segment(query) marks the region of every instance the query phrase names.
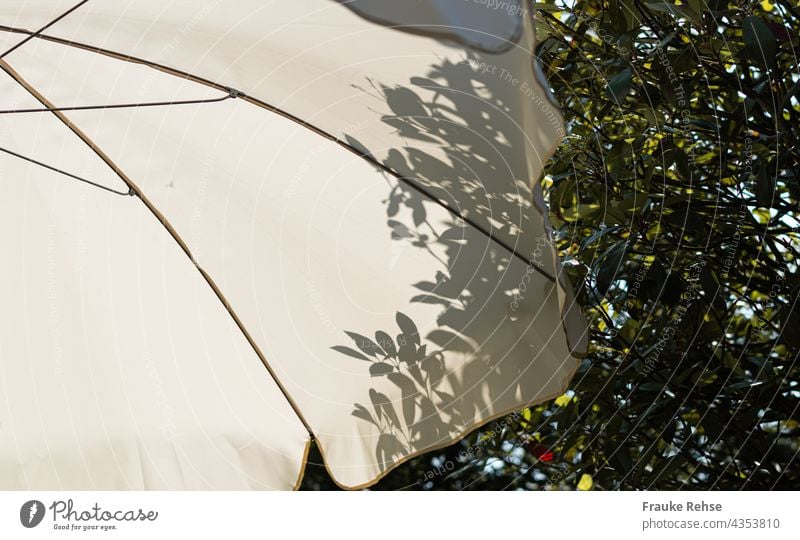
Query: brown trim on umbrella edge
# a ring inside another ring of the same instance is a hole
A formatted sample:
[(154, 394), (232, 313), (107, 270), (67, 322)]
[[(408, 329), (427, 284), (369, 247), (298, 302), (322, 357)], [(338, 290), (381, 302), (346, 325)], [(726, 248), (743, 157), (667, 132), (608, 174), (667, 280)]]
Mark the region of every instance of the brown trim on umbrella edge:
[[(526, 404), (521, 404), (472, 423), (458, 434), (439, 444), (435, 444), (405, 456), (384, 470), (370, 481), (353, 486), (349, 486), (339, 482), (331, 470), (323, 447), (320, 440), (316, 438), (315, 442), (323, 459), (323, 464), (331, 479), (336, 486), (344, 490), (353, 491), (368, 488), (376, 484), (395, 469), (409, 460), (429, 452), (445, 448), (460, 441), (474, 431), (493, 421), (525, 408), (534, 406), (558, 397), (566, 392), (572, 379), (580, 366), (581, 362), (577, 358), (573, 358), (575, 362), (575, 366), (568, 374), (562, 387), (557, 391), (540, 398), (536, 398)], [(298, 486), (302, 483), (302, 477), (305, 472), (305, 464), (301, 476)]]

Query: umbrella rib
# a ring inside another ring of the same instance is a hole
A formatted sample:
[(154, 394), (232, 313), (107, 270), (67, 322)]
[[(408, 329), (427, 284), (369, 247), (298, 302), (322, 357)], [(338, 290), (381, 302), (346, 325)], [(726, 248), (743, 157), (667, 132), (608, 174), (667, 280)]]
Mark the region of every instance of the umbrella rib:
[(237, 97), (239, 95), (238, 91), (231, 89), (227, 95), (215, 98), (169, 101), (115, 104), (105, 105), (73, 106), (49, 108), (32, 108), (20, 109), (0, 110), (0, 115), (54, 112), (83, 111), (95, 110), (118, 109), (134, 108), (157, 107), (177, 105), (186, 105), (216, 103)]
[(47, 23), (36, 31), (31, 33), (24, 39), (1, 54), (0, 55), (0, 60), (32, 39), (36, 38), (43, 32), (56, 23), (63, 19), (88, 2), (90, 0), (82, 0), (71, 8)]
[[(452, 215), (480, 232), (490, 240), (499, 245), (512, 255), (553, 283), (557, 280), (533, 260), (522, 255), (515, 248), (493, 234), (491, 229), (487, 230), (470, 218), (462, 214), (445, 201), (431, 193), (412, 179), (404, 176), (379, 161), (369, 154), (363, 152), (347, 142), (282, 109), (244, 93), (239, 93), (238, 97), (254, 105), (279, 115), (308, 129), (348, 150), (440, 206)], [(122, 61), (146, 66), (176, 77), (222, 91), (229, 91), (228, 87), (193, 74), (143, 59), (75, 41), (47, 35), (39, 33), (36, 38), (62, 45), (69, 46)], [(28, 34), (28, 30), (0, 25), (0, 31)]]
[(4, 60), (0, 59), (0, 68), (16, 81), (23, 88), (53, 114), (100, 158), (129, 188), (134, 196), (138, 198), (167, 231), (196, 268), (246, 339), (308, 433), (311, 440), (315, 440), (315, 435), (308, 422), (291, 396), (279, 379), (263, 353), (212, 277), (202, 268), (192, 254), (188, 246), (165, 216), (161, 213), (134, 182), (121, 170), (117, 164), (68, 118), (44, 96), (23, 78)]
[[(76, 111), (99, 110), (166, 106), (173, 105), (182, 105), (215, 103), (238, 97), (239, 93), (236, 89), (230, 89), (227, 95), (215, 98), (174, 101), (169, 101), (119, 104), (91, 106), (52, 107), (5, 110), (0, 110), (0, 115), (9, 114), (15, 114)], [(126, 196), (135, 195), (131, 188), (126, 192), (116, 190), (34, 159), (5, 148), (0, 147), (0, 152), (26, 161), (70, 178), (118, 195)]]
[(6, 154), (31, 163), (54, 172), (58, 173), (67, 177), (106, 191), (117, 195), (128, 196), (134, 195), (133, 191), (129, 189), (127, 192), (119, 191), (68, 172), (47, 164), (2, 147), (0, 147), (0, 151)]

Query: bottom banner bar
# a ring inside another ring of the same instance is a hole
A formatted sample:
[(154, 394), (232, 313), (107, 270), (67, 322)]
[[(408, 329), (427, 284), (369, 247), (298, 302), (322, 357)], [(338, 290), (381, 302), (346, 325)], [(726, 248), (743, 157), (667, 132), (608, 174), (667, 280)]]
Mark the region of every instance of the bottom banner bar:
[(600, 533), (624, 539), (638, 537), (668, 538), (680, 534), (684, 538), (800, 538), (795, 493), (786, 492), (468, 492), (365, 492), (349, 493), (333, 492), (303, 493), (247, 492), (0, 492), (0, 538), (129, 538), (224, 537), (240, 539), (295, 535), (305, 538), (345, 537), (349, 539), (396, 540), (437, 535), (463, 535), (467, 538), (506, 536), (583, 538)]

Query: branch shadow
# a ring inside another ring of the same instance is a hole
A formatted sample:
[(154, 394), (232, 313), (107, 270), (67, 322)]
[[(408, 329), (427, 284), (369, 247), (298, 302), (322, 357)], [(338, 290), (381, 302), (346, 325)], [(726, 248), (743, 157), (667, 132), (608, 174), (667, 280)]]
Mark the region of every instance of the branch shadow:
[[(488, 236), (451, 212), (449, 221), (434, 223), (426, 208), (433, 197), (457, 209), (460, 214), (485, 225), (492, 236), (519, 238), (534, 212), (528, 165), (522, 160), (507, 160), (505, 156), (526, 155), (519, 127), (502, 95), (508, 95), (508, 83), (480, 66), (483, 58), (472, 54), (459, 63), (444, 61), (432, 68), (426, 77), (412, 78), (406, 86), (389, 87), (372, 84), (391, 112), (380, 119), (410, 144), (389, 149), (380, 163), (401, 175), (406, 181), (392, 182), (385, 202), (388, 233), (401, 249), (421, 250), (429, 256), (437, 270), (426, 280), (412, 284), (417, 293), (408, 301), (437, 307), (436, 327), (422, 335), (416, 322), (398, 306), (394, 328), (346, 330), (347, 342), (331, 347), (340, 354), (363, 361), (370, 376), (390, 384), (400, 396), (399, 404), (376, 387), (369, 390), (368, 400), (354, 404), (353, 417), (372, 425), (380, 434), (373, 454), (383, 470), (404, 458), (453, 440), (487, 418), (496, 401), (513, 397), (516, 403), (542, 401), (569, 379), (562, 376), (564, 358), (546, 352), (548, 339), (556, 339), (553, 320), (548, 321), (549, 330), (530, 336), (536, 318), (560, 316), (540, 312), (545, 300), (532, 304), (530, 290), (544, 291), (538, 296), (556, 295), (554, 284), (517, 259)], [(525, 374), (534, 365), (558, 380), (542, 380)], [(447, 357), (463, 361), (463, 372), (447, 371)], [(347, 143), (372, 157), (369, 148), (351, 136)], [(538, 241), (549, 243), (549, 236)]]

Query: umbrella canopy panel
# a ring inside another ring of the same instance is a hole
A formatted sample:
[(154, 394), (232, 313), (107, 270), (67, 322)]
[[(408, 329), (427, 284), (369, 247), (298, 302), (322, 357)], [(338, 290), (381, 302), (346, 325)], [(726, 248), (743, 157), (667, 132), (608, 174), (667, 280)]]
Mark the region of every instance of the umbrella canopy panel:
[[(241, 0), (235, 8), (215, 0), (126, 0), (118, 2), (88, 2), (41, 33), (47, 38), (131, 61), (142, 61), (202, 82), (236, 89), (262, 104), (266, 104), (357, 150), (398, 176), (410, 179), (433, 198), (458, 209), (458, 213), (552, 277), (558, 275), (560, 303), (571, 348), (580, 354), (586, 347), (586, 327), (549, 241), (547, 216), (538, 182), (543, 164), (563, 135), (562, 118), (537, 70), (531, 52), (535, 44), (530, 15), (513, 1), (499, 6), (479, 3), (464, 10), (448, 7), (471, 26), (469, 34), (508, 38), (501, 53), (463, 45), (454, 40), (432, 38), (441, 34), (433, 30), (428, 38), (418, 22), (433, 18), (431, 27), (442, 28), (447, 2), (417, 2), (407, 10), (412, 14), (398, 20), (395, 11), (374, 1), (307, 0), (264, 4), (258, 0)], [(37, 14), (38, 4), (26, 8), (26, 0), (7, 0), (0, 9), (0, 26), (26, 32), (14, 24), (19, 12)], [(400, 27), (395, 31), (355, 14), (361, 13)], [(459, 33), (457, 25), (446, 33)]]
[[(283, 489), (298, 483), (308, 434), (213, 292), (159, 221), (135, 198), (104, 191), (6, 154), (0, 154), (0, 245), (5, 261), (0, 272), (0, 296), (5, 307), (0, 313), (0, 483), (4, 489)], [(0, 145), (26, 153), (49, 148), (48, 158), (63, 168), (117, 186), (98, 171), (99, 158), (55, 118), (50, 115), (27, 116), (25, 123), (1, 126)], [(40, 105), (7, 75), (0, 73), (0, 92), (5, 102), (32, 108)]]
[[(34, 0), (16, 1), (12, 0), (0, 6), (0, 25), (26, 29), (30, 28), (40, 29), (69, 15), (73, 11), (83, 6), (74, 7), (80, 3), (73, 0)], [(0, 34), (0, 53), (7, 51), (18, 46), (27, 39), (27, 35), (4, 32)]]
[[(43, 118), (62, 131), (58, 141), (15, 136), (12, 151), (73, 174), (71, 179), (7, 154), (3, 161), (66, 189), (92, 191), (100, 219), (112, 219), (128, 234), (132, 269), (151, 264), (154, 277), (122, 296), (163, 293), (162, 273), (194, 272), (182, 286), (194, 283), (218, 304), (220, 337), (210, 334), (203, 319), (203, 342), (146, 348), (154, 355), (191, 364), (196, 354), (222, 372), (247, 360), (222, 353), (236, 333), (255, 370), (272, 385), (257, 389), (275, 410), (239, 397), (248, 419), (262, 417), (271, 434), (256, 429), (258, 464), (249, 463), (230, 481), (242, 486), (292, 487), (309, 437), (297, 433), (305, 426), (316, 438), (333, 478), (344, 487), (367, 486), (408, 457), (449, 443), (491, 418), (562, 393), (578, 364), (586, 333), (549, 240), (537, 177), (561, 130), (560, 118), (531, 70), (531, 27), (503, 54), (492, 54), (450, 41), (381, 27), (330, 1), (308, 0), (285, 7), (245, 1), (231, 9), (214, 2), (90, 2), (6, 56), (9, 83), (23, 96), (1, 109), (64, 108), (59, 114), (30, 112), (2, 115), (7, 132), (36, 133)], [(141, 220), (162, 228), (154, 253), (135, 251), (148, 237), (139, 237)], [(56, 198), (36, 216), (46, 221), (70, 207)], [(199, 378), (211, 384), (217, 375), (198, 369), (184, 384)], [(208, 445), (228, 436), (221, 422)], [(226, 379), (217, 392), (236, 392), (233, 379)], [(213, 472), (207, 477), (209, 487), (227, 486)], [(74, 298), (60, 309), (75, 310), (85, 300)], [(101, 106), (171, 103), (175, 105), (106, 108)], [(488, 65), (515, 75), (505, 82)], [(179, 265), (164, 261), (165, 251), (184, 261)], [(187, 324), (199, 318), (187, 301)], [(92, 265), (112, 255), (97, 249)], [(19, 347), (31, 360), (45, 355)], [(87, 178), (113, 192), (77, 181)], [(268, 479), (261, 469), (281, 468)]]

